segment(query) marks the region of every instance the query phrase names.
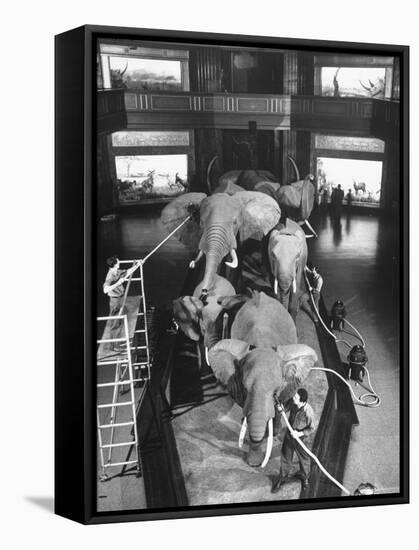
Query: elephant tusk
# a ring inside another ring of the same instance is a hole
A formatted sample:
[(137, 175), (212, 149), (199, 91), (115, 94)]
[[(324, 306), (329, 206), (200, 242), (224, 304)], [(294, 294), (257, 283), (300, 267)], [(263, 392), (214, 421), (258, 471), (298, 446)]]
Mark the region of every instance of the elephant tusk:
[(278, 281), (276, 277), (274, 280), (274, 292), (276, 296), (278, 293)]
[(231, 268), (235, 269), (236, 268), (238, 267), (238, 259), (236, 251), (233, 247), (230, 252), (230, 253), (232, 257), (232, 262), (227, 262), (226, 260), (225, 264)]
[(217, 160), (217, 155), (215, 155), (210, 161), (207, 168), (207, 184), (209, 193), (212, 194), (213, 189), (212, 191), (211, 176), (211, 170), (213, 165)]
[(239, 437), (239, 441), (238, 444), (239, 448), (242, 448), (247, 429), (247, 419), (248, 418), (244, 417), (242, 423), (241, 429)]
[(300, 174), (297, 166), (295, 161), (292, 156), (288, 155), (287, 156), (288, 160), (289, 160), (293, 167), (295, 171), (296, 177), (296, 181), (299, 181), (300, 179)]
[(307, 218), (305, 221), (305, 222), (307, 226), (314, 235), (317, 239), (318, 237), (318, 235), (309, 222)]
[(296, 279), (294, 276), (293, 281), (293, 292), (295, 295), (297, 288)]
[(261, 466), (263, 468), (265, 467), (269, 460), (271, 455), (273, 444), (273, 421), (271, 417), (268, 422), (268, 439), (265, 456)]
[(190, 269), (194, 269), (196, 267), (196, 263), (198, 263), (200, 259), (201, 259), (203, 255), (203, 251), (201, 250), (200, 250), (196, 258), (189, 263), (189, 267)]
[(208, 348), (209, 347), (205, 346), (205, 358), (207, 365), (211, 366), (210, 365), (208, 353)]
[(227, 312), (226, 311), (223, 315), (222, 335), (223, 340), (224, 339), (228, 337), (228, 324), (229, 316)]

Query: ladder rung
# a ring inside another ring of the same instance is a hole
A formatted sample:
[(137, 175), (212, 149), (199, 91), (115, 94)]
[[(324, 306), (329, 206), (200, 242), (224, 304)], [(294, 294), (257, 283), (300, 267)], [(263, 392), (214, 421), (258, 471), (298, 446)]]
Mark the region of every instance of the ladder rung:
[(115, 316), (111, 316), (97, 317), (97, 321), (108, 321), (112, 319), (113, 320), (118, 319), (122, 319), (126, 316), (124, 315), (113, 315)]
[(140, 281), (143, 279), (140, 277), (131, 277), (130, 280), (133, 281)]
[(144, 312), (139, 312), (138, 311), (137, 316), (144, 316)]
[(146, 331), (146, 329), (139, 329), (134, 331), (136, 333), (145, 333)]
[(107, 444), (100, 446), (103, 448), (109, 448), (127, 446), (131, 446), (137, 443), (135, 439), (134, 441), (126, 442), (119, 443)]
[(117, 423), (111, 424), (98, 425), (98, 428), (102, 429), (103, 428), (124, 427), (123, 426), (135, 425), (134, 424), (136, 423), (134, 421), (130, 421), (130, 422)]
[(97, 384), (97, 388), (113, 387), (116, 386), (128, 385), (132, 383), (132, 380), (127, 380), (125, 381), (121, 381), (117, 382), (103, 383)]
[(98, 360), (97, 363), (98, 366), (111, 365), (109, 364), (123, 363), (128, 364), (128, 359), (126, 358), (118, 358), (118, 359), (102, 361), (103, 360)]
[(130, 348), (133, 349), (138, 349), (136, 350), (141, 349), (147, 349), (148, 346), (137, 346), (134, 348)]
[(136, 363), (133, 363), (132, 366), (135, 367), (141, 366), (142, 367), (148, 366), (148, 362), (140, 362)]
[(143, 378), (139, 378), (133, 379), (133, 382), (144, 382), (149, 379), (145, 377)]
[(132, 460), (134, 461), (127, 461), (123, 462), (111, 463), (104, 464), (105, 469), (107, 467), (125, 465), (134, 464), (138, 464), (138, 461), (136, 460)]
[(103, 343), (120, 342), (122, 342), (126, 341), (126, 338), (116, 338), (112, 339), (113, 338), (109, 339), (101, 339), (97, 340), (97, 342), (98, 344)]
[(103, 404), (97, 405), (97, 408), (110, 408), (120, 406), (126, 406), (130, 405), (131, 406), (135, 404), (134, 402), (130, 401), (128, 402), (121, 402), (117, 403)]

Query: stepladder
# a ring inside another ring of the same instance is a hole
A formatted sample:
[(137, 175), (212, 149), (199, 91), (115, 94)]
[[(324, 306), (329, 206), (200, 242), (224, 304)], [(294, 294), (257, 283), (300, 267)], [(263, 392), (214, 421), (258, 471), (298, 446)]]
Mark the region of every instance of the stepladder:
[[(141, 455), (138, 436), (138, 414), (150, 380), (153, 358), (150, 349), (150, 321), (154, 320), (155, 308), (147, 308), (144, 281), (144, 263), (176, 232), (189, 221), (189, 215), (161, 241), (142, 260), (119, 260), (123, 267), (131, 268), (118, 315), (97, 317), (98, 333), (102, 335), (97, 341), (97, 417), (98, 451), (101, 467), (100, 481), (109, 480), (108, 469), (114, 467), (122, 467), (121, 473), (114, 475), (122, 475), (130, 466), (136, 468), (137, 475), (141, 475)], [(100, 323), (105, 323), (105, 330), (99, 328)]]
[[(138, 275), (132, 275), (128, 280), (118, 315), (98, 317), (98, 334), (103, 334), (97, 341), (97, 424), (98, 444), (101, 472), (99, 478), (102, 482), (110, 479), (109, 468), (121, 467), (119, 474), (113, 469), (112, 475), (120, 475), (135, 468), (139, 476), (141, 473), (141, 464), (137, 426), (137, 414), (146, 390), (146, 386), (151, 374), (151, 359), (148, 330), (149, 321), (144, 292), (143, 271), (141, 261), (138, 265)], [(135, 286), (134, 296), (129, 296), (129, 289)], [(131, 260), (123, 263), (133, 263)]]

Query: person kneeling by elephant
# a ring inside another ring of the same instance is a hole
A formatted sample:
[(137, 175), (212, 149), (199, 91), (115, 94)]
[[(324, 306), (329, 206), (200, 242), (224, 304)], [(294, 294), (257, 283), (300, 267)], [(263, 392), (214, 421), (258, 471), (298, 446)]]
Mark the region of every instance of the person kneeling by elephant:
[[(289, 420), (292, 430), (287, 429), (285, 437), (282, 445), (280, 471), (279, 475), (274, 481), (272, 488), (272, 493), (278, 492), (280, 488), (288, 477), (296, 477), (300, 479), (302, 483), (302, 489), (305, 490), (308, 486), (308, 480), (310, 472), (311, 462), (311, 458), (299, 444), (297, 439), (303, 441), (315, 430), (315, 423), (313, 410), (308, 401), (308, 394), (305, 388), (300, 388), (288, 402), (285, 407), (285, 412), (289, 411)], [(298, 458), (300, 469), (294, 476), (290, 476), (294, 451)], [(277, 409), (280, 413), (283, 405), (277, 404)]]

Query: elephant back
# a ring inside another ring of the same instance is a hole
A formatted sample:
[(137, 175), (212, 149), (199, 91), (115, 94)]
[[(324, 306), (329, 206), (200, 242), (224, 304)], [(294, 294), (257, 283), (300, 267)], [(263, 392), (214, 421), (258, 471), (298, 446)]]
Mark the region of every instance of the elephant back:
[(266, 194), (270, 196), (275, 200), (277, 200), (277, 195), (278, 191), (281, 187), (279, 183), (264, 180), (255, 185), (255, 191), (258, 191)]
[(243, 170), (240, 174), (238, 178), (236, 183), (240, 186), (247, 190), (254, 190), (256, 185), (261, 182), (265, 181), (276, 182), (275, 176), (269, 172), (264, 170)]
[(280, 345), (293, 344), (297, 344), (297, 334), (295, 325), (291, 316), (285, 307), (275, 298), (269, 297), (263, 292), (254, 291), (251, 298), (246, 303), (238, 312), (232, 325), (231, 330), (231, 338), (243, 340), (257, 347), (270, 347)]
[(214, 195), (216, 193), (225, 193), (229, 195), (233, 195), (238, 192), (246, 190), (244, 188), (234, 183), (230, 180), (223, 180), (217, 187), (214, 191)]

